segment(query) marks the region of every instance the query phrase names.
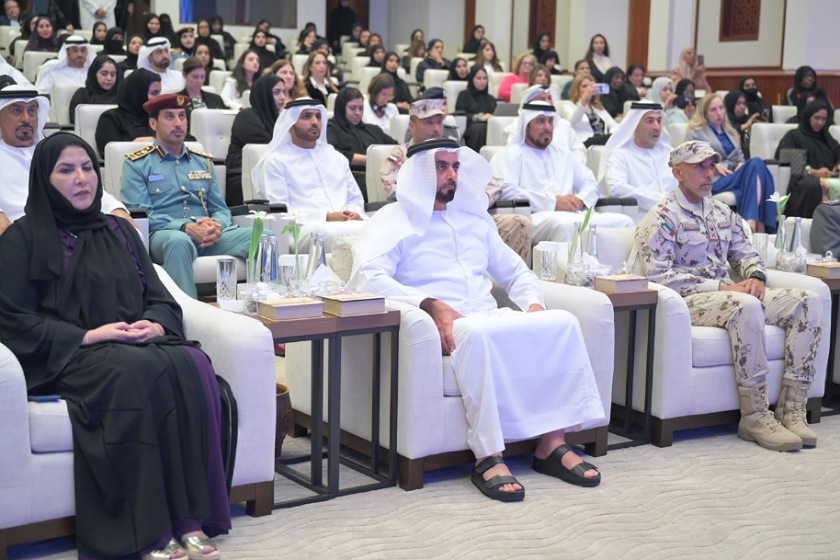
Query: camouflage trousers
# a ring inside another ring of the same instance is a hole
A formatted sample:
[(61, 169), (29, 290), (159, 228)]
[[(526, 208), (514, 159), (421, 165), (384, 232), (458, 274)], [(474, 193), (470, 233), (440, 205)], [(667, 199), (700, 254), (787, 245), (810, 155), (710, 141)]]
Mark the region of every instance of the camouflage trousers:
[(689, 309), (692, 326), (710, 326), (726, 328), (729, 332), (737, 384), (749, 388), (764, 381), (768, 372), (764, 324), (783, 327), (785, 331), (784, 358), (784, 378), (795, 381), (812, 382), (815, 370), (814, 363), (821, 331), (822, 304), (816, 294), (808, 290), (766, 288), (763, 302), (751, 295), (738, 292), (725, 291), (695, 294), (684, 298)]
[(532, 222), (526, 217), (521, 215), (509, 214), (493, 214), (493, 218), (502, 239), (506, 244), (522, 257), (524, 261), (528, 262), (531, 247), (532, 231)]

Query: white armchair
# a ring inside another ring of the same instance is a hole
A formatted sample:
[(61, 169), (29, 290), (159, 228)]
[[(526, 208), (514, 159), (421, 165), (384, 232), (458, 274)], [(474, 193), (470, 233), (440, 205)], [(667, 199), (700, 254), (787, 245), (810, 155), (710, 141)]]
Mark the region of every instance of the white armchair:
[[(729, 336), (723, 328), (691, 326), (687, 305), (678, 292), (651, 282), (651, 288), (659, 290), (654, 348), (652, 402), (652, 443), (664, 448), (672, 444), (674, 431), (737, 422), (740, 413)], [(831, 317), (830, 291), (822, 281), (808, 276), (769, 270), (767, 284), (771, 287), (807, 288), (818, 294), (823, 306), (822, 337), (817, 354), (815, 379), (810, 391), (808, 407), (812, 422), (817, 423), (820, 417), (820, 401), (824, 391)], [(780, 391), (784, 361), (784, 329), (766, 325), (765, 331), (769, 368), (767, 379), (770, 404), (774, 404)], [(633, 243), (633, 229), (599, 230), (599, 246), (624, 248), (606, 259), (602, 250), (600, 260), (616, 266), (627, 259)], [(625, 403), (624, 367), (616, 367), (613, 389), (614, 403)], [(639, 412), (643, 410), (645, 382), (637, 378), (633, 391), (633, 409)], [(646, 336), (642, 334), (637, 340), (637, 371), (645, 358)], [(617, 326), (616, 340), (625, 341), (627, 325), (623, 320)], [(626, 364), (626, 349), (620, 346), (616, 351), (616, 364)], [(637, 333), (646, 333), (647, 316), (640, 316)]]
[[(398, 451), (400, 458), (400, 486), (407, 490), (422, 488), (424, 472), (468, 462), (473, 458), (466, 441), (467, 425), (462, 402), (449, 358), (441, 355), (439, 334), (433, 321), (426, 313), (415, 307), (388, 300), (386, 306), (401, 311), (399, 351), (398, 424)], [(604, 294), (586, 289), (544, 282), (543, 289), (548, 308), (569, 310), (580, 322), (606, 414), (605, 420), (570, 430), (566, 439), (573, 444), (585, 444), (588, 453), (597, 456), (606, 453), (613, 369), (614, 330), (612, 305)], [(371, 431), (370, 409), (372, 356), (369, 337), (346, 338), (342, 345), (341, 429), (347, 444), (366, 452)], [(297, 433), (311, 426), (310, 350), (308, 342), (287, 345), (287, 381), (289, 385)], [(338, 241), (333, 248), (333, 267), (341, 277), (349, 274), (350, 258)], [(380, 423), (380, 445), (387, 448), (389, 440), (388, 414), (383, 414)], [(379, 400), (387, 407), (390, 388), (387, 374), (383, 374)], [(511, 454), (531, 451), (533, 441), (511, 444), (506, 451)], [(390, 364), (389, 344), (382, 344), (381, 364)], [(495, 294), (500, 306), (511, 305), (506, 297)]]
[[(48, 403), (28, 402), (24, 374), (15, 356), (0, 343), (0, 457), (0, 539), (0, 558), (6, 558), (6, 547), (20, 543), (74, 534), (74, 503), (72, 433), (65, 400)], [(257, 516), (270, 514), (273, 501), (275, 408), (275, 380), (273, 342), (270, 333), (260, 322), (244, 316), (232, 314), (192, 299), (178, 289), (161, 267), (155, 267), (166, 287), (182, 307), (187, 338), (200, 341), (213, 363), (216, 373), (229, 382), (238, 404), (238, 442), (230, 498), (231, 502), (245, 502), (248, 513)]]

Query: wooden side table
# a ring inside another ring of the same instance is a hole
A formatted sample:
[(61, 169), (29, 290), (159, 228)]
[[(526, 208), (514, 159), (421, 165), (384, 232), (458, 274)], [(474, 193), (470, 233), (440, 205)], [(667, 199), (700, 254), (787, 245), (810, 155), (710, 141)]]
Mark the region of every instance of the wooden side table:
[[(362, 492), (396, 485), (398, 478), (397, 430), (398, 362), (400, 312), (393, 310), (380, 313), (341, 317), (326, 314), (313, 318), (277, 321), (260, 318), (271, 332), (275, 343), (308, 341), (312, 342), (311, 391), (311, 455), (302, 459), (310, 461), (310, 477), (289, 467), (289, 462), (276, 460), (274, 471), (317, 493), (313, 496), (276, 502), (273, 509), (291, 507), (330, 499), (343, 495)], [(369, 467), (353, 462), (344, 463), (376, 480), (377, 482), (343, 489), (339, 489), (340, 439), (341, 348), (342, 337), (373, 333), (374, 341), (371, 453), (371, 463)], [(379, 445), (380, 404), (379, 400), (381, 335), (386, 332), (391, 333), (391, 367), (389, 465), (387, 475), (381, 472)], [(327, 439), (327, 482), (324, 486), (322, 473), (323, 376), (324, 355), (323, 344), (326, 339), (331, 343), (327, 366), (327, 409), (329, 420)]]
[[(653, 377), (654, 346), (656, 309), (658, 300), (658, 293), (655, 289), (642, 291), (606, 294), (612, 303), (615, 312), (630, 312), (624, 411), (623, 425), (619, 428), (611, 426), (613, 432), (632, 441), (609, 445), (607, 449), (619, 449), (651, 442), (651, 400)], [(637, 314), (638, 310), (648, 310), (648, 323), (647, 336), (643, 427), (641, 436), (633, 433), (632, 428), (633, 402), (633, 391), (635, 367), (636, 323)]]

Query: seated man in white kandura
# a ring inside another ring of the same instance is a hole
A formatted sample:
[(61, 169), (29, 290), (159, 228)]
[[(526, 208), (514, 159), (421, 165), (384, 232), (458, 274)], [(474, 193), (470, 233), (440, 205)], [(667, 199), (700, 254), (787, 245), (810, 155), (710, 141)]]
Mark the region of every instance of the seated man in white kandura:
[(253, 186), (257, 197), (275, 203), (286, 204), (289, 212), (294, 213), (301, 226), (300, 248), (308, 252), (311, 233), (324, 235), (326, 251), (330, 251), (333, 243), (338, 237), (358, 235), (366, 218), (363, 196), (351, 172), (348, 160), (326, 141), (327, 109), (319, 102), (307, 96), (287, 103), (276, 122), (272, 139), (265, 154), (250, 172)]
[[(533, 227), (532, 243), (543, 241), (570, 241), (576, 232), (575, 224), (584, 221), (583, 211), (595, 205), (599, 197), (597, 184), (594, 174), (561, 142), (554, 142), (555, 126), (559, 122), (554, 105), (543, 101), (533, 101), (523, 105), (517, 118), (515, 134), (504, 148), (495, 154), (491, 161), (494, 176), (502, 180), (502, 199), (528, 199), (531, 207)], [(590, 223), (609, 228), (633, 227), (633, 219), (623, 214), (606, 212), (592, 212)]]
[[(353, 251), (354, 270), (350, 285), (417, 306), (431, 315), (440, 333), (443, 354), (450, 356), (463, 401), (468, 425), (467, 441), (476, 458), (471, 480), (487, 497), (508, 502), (524, 499), (524, 489), (510, 473), (501, 456), (506, 442), (540, 437), (532, 465), (535, 471), (581, 486), (598, 486), (601, 474), (565, 445), (565, 428), (603, 419), (604, 412), (578, 321), (566, 311), (545, 311), (539, 282), (517, 254), (503, 242), (487, 209), (485, 188), (491, 176), (489, 165), (475, 152), (443, 138), (412, 145), (397, 178), (397, 202), (383, 208), (370, 219)], [(489, 273), (525, 313), (496, 307)]]

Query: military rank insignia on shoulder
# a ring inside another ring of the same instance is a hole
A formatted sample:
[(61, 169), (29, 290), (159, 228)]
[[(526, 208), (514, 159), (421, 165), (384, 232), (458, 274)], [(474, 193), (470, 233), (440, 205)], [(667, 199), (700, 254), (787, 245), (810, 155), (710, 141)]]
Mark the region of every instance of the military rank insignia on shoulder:
[(132, 161), (135, 161), (155, 151), (155, 145), (149, 145), (132, 152), (125, 154), (126, 158)]
[(197, 155), (201, 157), (212, 159), (213, 158), (212, 154), (211, 154), (204, 152), (198, 151), (188, 146), (187, 145), (187, 150), (191, 153)]

